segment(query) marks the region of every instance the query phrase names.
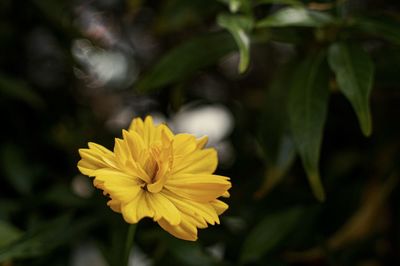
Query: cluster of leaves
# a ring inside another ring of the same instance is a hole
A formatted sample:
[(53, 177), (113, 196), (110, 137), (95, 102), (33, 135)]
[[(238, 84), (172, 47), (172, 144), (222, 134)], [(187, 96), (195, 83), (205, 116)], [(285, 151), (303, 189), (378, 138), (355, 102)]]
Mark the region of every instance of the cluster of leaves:
[[(230, 209), (222, 218), (222, 226), (201, 230), (199, 242), (192, 243), (176, 240), (148, 221), (140, 222), (135, 244), (157, 265), (229, 265), (233, 264), (270, 265), (356, 265), (361, 264), (392, 265), (400, 262), (397, 252), (400, 243), (399, 224), (400, 213), (397, 183), (399, 176), (399, 127), (394, 114), (398, 111), (400, 82), (397, 67), (400, 62), (400, 10), (394, 1), (363, 1), (347, 0), (325, 1), (273, 0), (218, 0), (119, 1), (113, 6), (94, 2), (101, 11), (123, 24), (123, 28), (144, 31), (155, 39), (161, 51), (151, 62), (143, 62), (143, 69), (137, 82), (125, 90), (89, 90), (74, 76), (73, 69), (76, 65), (70, 57), (72, 43), (75, 38), (86, 38), (73, 23), (72, 11), (84, 8), (69, 6), (68, 1), (34, 0), (23, 2), (5, 0), (0, 3), (0, 76), (1, 112), (4, 116), (0, 152), (0, 265), (71, 265), (67, 258), (83, 243), (94, 243), (109, 265), (121, 265), (123, 248), (127, 226), (119, 215), (112, 213), (105, 205), (106, 199), (96, 191), (86, 199), (72, 192), (71, 181), (80, 178), (75, 166), (78, 159), (77, 150), (92, 140), (109, 147), (114, 134), (105, 127), (112, 100), (150, 97), (159, 103), (156, 108), (148, 107), (135, 113), (144, 115), (153, 111), (169, 115), (184, 103), (198, 102), (224, 105), (234, 114), (235, 129), (229, 139), (235, 161), (218, 169), (218, 173), (232, 177), (233, 187), (229, 201)], [(47, 53), (35, 46), (37, 31), (40, 40), (54, 40), (46, 49), (57, 47), (57, 52)], [(209, 97), (204, 91), (208, 90), (223, 96)], [(314, 196), (309, 192), (304, 171)], [(204, 79), (214, 81), (203, 86)], [(202, 86), (201, 91), (194, 89), (195, 85)]]
[[(274, 126), (283, 127), (288, 127), (293, 145), (301, 158), (313, 192), (317, 199), (323, 201), (326, 196), (320, 179), (319, 162), (323, 131), (326, 119), (329, 99), (330, 87), (329, 70), (326, 63), (327, 60), (330, 68), (335, 74), (336, 79), (335, 85), (347, 98), (351, 103), (359, 121), (364, 136), (370, 136), (372, 131), (371, 113), (369, 102), (373, 83), (374, 69), (373, 63), (368, 53), (363, 50), (362, 43), (356, 41), (354, 37), (348, 33), (356, 27), (365, 28), (365, 22), (344, 13), (342, 5), (347, 4), (344, 2), (328, 3), (325, 11), (312, 10), (300, 1), (227, 1), (231, 11), (235, 13), (242, 12), (243, 14), (228, 15), (224, 14), (219, 15), (218, 20), (219, 24), (231, 32), (240, 50), (239, 72), (243, 73), (248, 68), (250, 55), (250, 37), (257, 31), (264, 31), (276, 28), (291, 27), (308, 27), (314, 30), (315, 38), (312, 48), (303, 55), (302, 62), (285, 74), (285, 79), (290, 76), (292, 80), (291, 84), (287, 84), (289, 88), (288, 96), (282, 101), (287, 101), (288, 125), (270, 125), (269, 129)], [(274, 139), (269, 138), (265, 148), (268, 159), (272, 164), (274, 172), (284, 172), (290, 164), (289, 162), (277, 162), (279, 155), (286, 147), (275, 147), (283, 140), (283, 135), (276, 135)], [(271, 3), (289, 5), (260, 19), (254, 18), (252, 10), (260, 5)], [(375, 25), (379, 22), (370, 20), (370, 24)], [(266, 119), (266, 123), (273, 122), (273, 119)], [(281, 119), (279, 123), (286, 123), (285, 119)], [(287, 160), (292, 161), (291, 156), (286, 156)], [(280, 178), (275, 174), (274, 179)]]

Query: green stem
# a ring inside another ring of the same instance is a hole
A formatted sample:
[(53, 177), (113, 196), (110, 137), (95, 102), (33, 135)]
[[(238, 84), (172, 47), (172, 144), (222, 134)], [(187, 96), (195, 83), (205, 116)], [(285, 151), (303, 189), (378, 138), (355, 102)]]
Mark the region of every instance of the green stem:
[(129, 264), (129, 259), (130, 255), (134, 242), (134, 238), (137, 224), (131, 224), (128, 229), (128, 233), (127, 234), (125, 248), (124, 266), (128, 266)]

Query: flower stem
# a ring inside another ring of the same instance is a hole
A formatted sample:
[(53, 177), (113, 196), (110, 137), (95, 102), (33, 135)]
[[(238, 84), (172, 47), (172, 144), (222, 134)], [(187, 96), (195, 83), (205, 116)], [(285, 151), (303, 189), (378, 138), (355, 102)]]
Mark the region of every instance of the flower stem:
[(134, 243), (134, 239), (136, 228), (136, 224), (131, 224), (128, 229), (128, 232), (126, 238), (125, 248), (124, 266), (128, 266), (129, 264), (129, 259), (132, 248)]

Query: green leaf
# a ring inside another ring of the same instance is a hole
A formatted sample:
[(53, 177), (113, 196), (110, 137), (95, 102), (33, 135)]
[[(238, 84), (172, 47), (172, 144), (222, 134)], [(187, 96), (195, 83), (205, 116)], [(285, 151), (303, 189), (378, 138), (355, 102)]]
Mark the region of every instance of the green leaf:
[(303, 6), (303, 3), (301, 1), (295, 0), (256, 0), (256, 4), (275, 4), (286, 5), (299, 6)]
[(242, 0), (218, 0), (221, 2), (229, 6), (230, 12), (234, 13), (238, 12), (241, 6), (242, 2)]
[(228, 5), (229, 9), (231, 13), (236, 13), (241, 10), (246, 13), (252, 12), (251, 11), (251, 2), (247, 0), (218, 0), (221, 2), (227, 5)]
[[(214, 16), (219, 7), (218, 3), (214, 0), (194, 0), (190, 1), (184, 0), (174, 0), (170, 1), (163, 1), (160, 5), (160, 11), (157, 12), (157, 16), (154, 18), (155, 29), (158, 33), (167, 34), (171, 34), (171, 32), (178, 32), (183, 30), (201, 25), (204, 23), (205, 18)], [(137, 6), (137, 11), (139, 8)]]
[(309, 56), (306, 60), (301, 63), (296, 71), (293, 79), (289, 96), (289, 105), (288, 107), (291, 130), (297, 150), (300, 156), (305, 169), (313, 192), (318, 200), (323, 201), (325, 197), (324, 190), (320, 179), (319, 166), (320, 149), (322, 140), (323, 130), (327, 112), (329, 93), (328, 84), (328, 72), (324, 61), (325, 57), (325, 52), (319, 52), (318, 54)]
[(0, 73), (0, 94), (2, 94), (9, 98), (16, 99), (24, 102), (35, 108), (41, 108), (44, 106), (44, 102), (42, 98), (30, 87), (25, 82), (5, 76)]
[(325, 13), (321, 12), (308, 10), (302, 7), (287, 7), (281, 9), (273, 14), (257, 22), (256, 27), (260, 28), (263, 27), (284, 27), (291, 26), (314, 27), (320, 27), (330, 23), (333, 23), (334, 21), (333, 17)]
[(12, 144), (5, 143), (0, 150), (0, 163), (4, 172), (4, 176), (8, 182), (12, 185), (15, 190), (24, 195), (28, 194), (32, 191), (32, 187), (34, 183), (35, 175), (35, 170), (32, 166), (24, 156), (24, 152), (19, 146)]
[(34, 229), (30, 230), (8, 245), (0, 248), (0, 263), (11, 259), (22, 258), (28, 258), (40, 256), (47, 253), (61, 245), (67, 243), (81, 234), (83, 230), (86, 230), (92, 226), (96, 222), (96, 218), (91, 218), (81, 219), (77, 221), (72, 221), (71, 215), (65, 215), (44, 223)]
[(250, 58), (250, 40), (249, 33), (253, 26), (253, 21), (249, 17), (237, 15), (220, 14), (217, 19), (218, 24), (222, 27), (227, 29), (231, 33), (235, 40), (239, 49), (240, 56), (239, 69), (239, 73), (242, 73), (246, 71), (248, 67)]
[(223, 56), (235, 50), (235, 45), (234, 41), (230, 35), (226, 33), (216, 33), (194, 38), (176, 47), (163, 56), (150, 72), (149, 72), (141, 79), (137, 85), (137, 89), (141, 91), (146, 92), (161, 88), (161, 87), (187, 79), (199, 70), (216, 63)]
[(272, 213), (267, 215), (258, 223), (245, 240), (241, 251), (241, 255), (240, 259), (242, 263), (246, 263), (256, 261), (270, 252), (285, 240), (292, 233), (305, 211), (305, 207), (296, 207), (274, 213)]
[(12, 242), (18, 238), (19, 238), (22, 232), (18, 229), (12, 225), (4, 221), (0, 220), (0, 248)]
[(369, 100), (372, 88), (374, 72), (374, 68), (373, 63), (368, 54), (359, 46), (342, 42), (338, 42), (331, 45), (329, 49), (328, 59), (331, 69), (335, 72), (337, 81), (340, 89), (351, 103), (357, 115), (360, 125), (362, 131), (365, 136), (370, 136), (372, 129), (371, 114)]
[(287, 97), (290, 80), (289, 73), (291, 69), (289, 68), (276, 75), (277, 77), (272, 83), (269, 89), (264, 102), (264, 108), (261, 120), (260, 130), (259, 134), (264, 153), (267, 166), (267, 170), (264, 183), (256, 193), (256, 197), (261, 197), (273, 188), (277, 184), (281, 181), (287, 171), (293, 162), (295, 154), (294, 142), (288, 134), (289, 122), (287, 111)]
[(180, 240), (174, 238), (170, 238), (169, 245), (169, 249), (172, 255), (178, 260), (180, 265), (197, 266), (210, 265), (214, 265), (212, 258), (204, 251), (199, 243), (195, 242), (180, 241)]
[(389, 19), (382, 17), (378, 18), (358, 18), (353, 21), (355, 28), (359, 29), (367, 33), (374, 35), (379, 36), (395, 44), (400, 45), (400, 22), (395, 20)]

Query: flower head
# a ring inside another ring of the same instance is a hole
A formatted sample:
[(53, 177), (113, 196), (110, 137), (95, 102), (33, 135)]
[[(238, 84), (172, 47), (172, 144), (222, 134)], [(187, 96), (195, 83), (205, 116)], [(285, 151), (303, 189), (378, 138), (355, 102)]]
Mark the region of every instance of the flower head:
[(180, 134), (174, 135), (167, 126), (163, 124), (155, 126), (150, 115), (144, 121), (139, 118), (133, 120), (128, 131), (123, 130), (122, 139), (116, 138), (113, 152), (100, 145), (93, 143), (88, 144), (89, 148), (79, 150), (82, 159), (78, 162), (78, 168), (83, 174), (94, 177), (94, 186), (104, 191), (110, 198), (107, 204), (115, 211), (121, 213), (127, 223), (136, 223), (144, 217), (150, 217), (159, 224), (162, 228), (178, 238), (193, 241), (197, 239), (197, 228), (205, 228), (210, 224), (219, 224), (219, 216), (229, 207), (217, 198), (222, 197), (229, 197), (228, 189), (231, 187), (230, 178), (213, 174), (217, 166), (217, 155), (215, 150), (211, 148), (204, 148), (208, 137), (197, 139), (189, 134)]

